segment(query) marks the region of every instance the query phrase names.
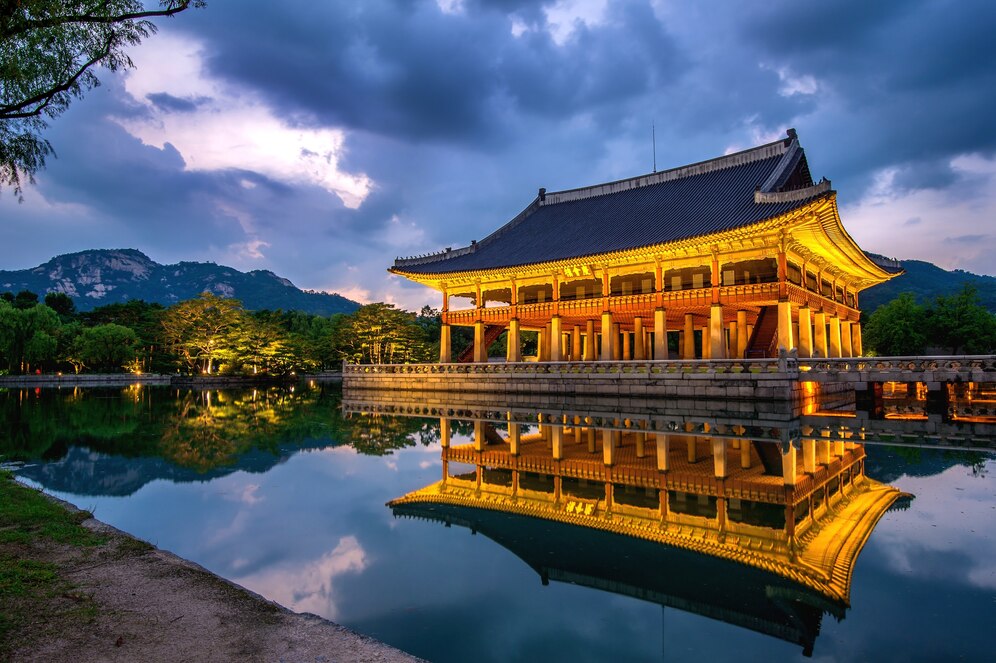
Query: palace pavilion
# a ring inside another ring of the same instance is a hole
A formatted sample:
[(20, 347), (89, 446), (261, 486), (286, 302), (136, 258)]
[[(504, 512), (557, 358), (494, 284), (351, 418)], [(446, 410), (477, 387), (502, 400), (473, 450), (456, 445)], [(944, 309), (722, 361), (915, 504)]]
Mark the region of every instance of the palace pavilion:
[[(488, 361), (488, 347), (506, 331), (506, 361), (522, 361), (523, 332), (538, 332), (537, 357), (540, 361), (575, 361), (770, 357), (794, 349), (800, 357), (848, 357), (862, 354), (858, 292), (895, 276), (899, 270), (866, 254), (844, 230), (829, 179), (815, 183), (794, 129), (782, 140), (698, 163), (615, 182), (556, 192), (543, 190), (521, 213), (486, 238), (467, 247), (395, 261), (391, 271), (442, 293), (441, 361)], [(450, 341), (452, 325), (474, 327), (474, 344), (461, 356), (454, 356)]]

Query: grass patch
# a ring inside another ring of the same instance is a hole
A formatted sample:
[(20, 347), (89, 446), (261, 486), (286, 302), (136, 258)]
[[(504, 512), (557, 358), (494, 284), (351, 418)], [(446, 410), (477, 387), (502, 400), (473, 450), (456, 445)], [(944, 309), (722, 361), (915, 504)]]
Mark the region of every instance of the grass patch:
[(0, 472), (0, 661), (9, 655), (16, 634), (40, 614), (50, 617), (61, 615), (74, 619), (92, 620), (95, 609), (89, 597), (74, 595), (71, 583), (59, 576), (57, 564), (45, 560), (50, 546), (96, 547), (108, 539), (88, 530), (79, 524), (91, 515), (84, 512), (71, 512), (36, 491), (17, 483), (10, 472)]
[(86, 512), (71, 513), (64, 508), (35, 491), (17, 483), (10, 472), (2, 472), (0, 476), (0, 543), (28, 543), (39, 538), (49, 539), (55, 542), (79, 546), (93, 546), (105, 543), (106, 537), (94, 533), (82, 527), (80, 523), (92, 515)]

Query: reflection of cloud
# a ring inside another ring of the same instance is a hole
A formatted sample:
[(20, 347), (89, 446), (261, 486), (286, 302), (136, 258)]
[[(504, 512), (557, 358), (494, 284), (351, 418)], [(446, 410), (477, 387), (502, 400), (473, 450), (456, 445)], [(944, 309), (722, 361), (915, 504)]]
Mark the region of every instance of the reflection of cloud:
[(990, 547), (979, 545), (979, 532), (988, 528), (992, 520), (992, 512), (990, 488), (986, 480), (966, 481), (960, 476), (969, 470), (964, 466), (954, 466), (937, 475), (926, 477), (904, 477), (895, 483), (916, 496), (910, 513), (915, 518), (903, 518), (898, 526), (881, 526), (874, 531), (879, 547), (889, 560), (888, 568), (907, 576), (933, 577), (938, 568), (927, 561), (942, 554), (945, 560), (957, 559), (960, 563), (945, 565), (945, 577), (984, 589), (996, 589), (996, 563)]
[(341, 537), (335, 549), (315, 560), (294, 566), (263, 571), (235, 580), (240, 584), (298, 612), (310, 612), (329, 619), (336, 619), (338, 610), (334, 602), (333, 578), (348, 573), (361, 573), (368, 567), (367, 555), (354, 535)]
[(260, 485), (255, 483), (251, 483), (243, 486), (231, 486), (230, 488), (224, 489), (223, 496), (226, 500), (238, 502), (251, 506), (259, 502), (263, 501), (264, 498), (257, 495)]

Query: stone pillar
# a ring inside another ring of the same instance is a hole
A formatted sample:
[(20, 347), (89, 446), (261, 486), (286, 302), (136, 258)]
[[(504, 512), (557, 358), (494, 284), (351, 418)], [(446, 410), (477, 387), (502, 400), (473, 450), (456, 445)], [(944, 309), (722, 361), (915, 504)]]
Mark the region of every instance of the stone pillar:
[(669, 458), (670, 442), (670, 436), (662, 433), (657, 433), (655, 441), (656, 443), (657, 467), (660, 472), (667, 472), (670, 468)]
[(506, 361), (511, 362), (522, 362), (521, 345), (520, 324), (518, 319), (514, 318), (509, 321), (507, 333), (507, 342)]
[(844, 440), (835, 440), (833, 443), (833, 454), (838, 457), (843, 457), (845, 453), (845, 444)]
[(854, 322), (852, 325), (852, 348), (854, 356), (859, 357), (863, 356), (863, 352), (861, 330), (860, 322)]
[(727, 447), (725, 438), (712, 438), (712, 446), (714, 465), (714, 476), (721, 479), (727, 477)]
[(689, 463), (694, 463), (698, 462), (697, 451), (696, 437), (689, 436), (686, 441), (687, 449), (687, 459)]
[(752, 464), (751, 451), (752, 443), (748, 440), (740, 440), (740, 465), (742, 469), (750, 469)]
[(841, 324), (841, 357), (853, 357), (851, 326), (851, 322), (842, 319)]
[(582, 342), (581, 327), (574, 324), (571, 337), (571, 355), (570, 359), (573, 361), (578, 361), (582, 360)]
[(487, 349), (485, 346), (485, 324), (482, 322), (475, 322), (474, 327), (474, 362), (487, 362)]
[(634, 433), (634, 437), (636, 450), (636, 454), (637, 458), (642, 458), (646, 455), (645, 451), (646, 433), (639, 431)]
[(808, 306), (801, 306), (798, 313), (799, 321), (798, 357), (803, 358), (811, 358), (813, 355), (813, 341), (811, 312)]
[(826, 439), (816, 441), (816, 462), (822, 465), (829, 465), (830, 461), (830, 441)]
[(778, 321), (777, 342), (779, 350), (789, 351), (795, 347), (794, 340), (792, 334), (792, 305), (789, 300), (778, 301)]
[(812, 356), (818, 358), (824, 358), (828, 357), (826, 314), (821, 311), (813, 314), (814, 334), (814, 343)]
[(840, 318), (833, 314), (830, 319), (829, 357), (838, 358), (842, 356), (841, 331)]
[(445, 418), (440, 418), (440, 443), (442, 448), (449, 448), (451, 439), (451, 423), (449, 419)]
[(686, 312), (684, 323), (684, 337), (682, 345), (682, 358), (686, 360), (695, 359), (694, 330), (694, 322), (692, 314)]
[(638, 316), (634, 318), (634, 325), (633, 360), (642, 361), (646, 359), (644, 330), (642, 317)]
[(724, 359), (726, 358), (722, 308), (721, 304), (713, 304), (710, 309), (709, 342), (709, 353), (711, 359)]
[(666, 322), (666, 310), (663, 308), (656, 308), (654, 315), (654, 345), (653, 358), (656, 360), (668, 359), (667, 329)]
[(613, 430), (607, 429), (603, 429), (602, 434), (602, 439), (603, 461), (605, 465), (610, 466), (614, 465), (615, 450)]
[(484, 431), (485, 422), (479, 420), (475, 420), (474, 425), (474, 439), (473, 446), (476, 451), (483, 451), (486, 442)]
[(451, 329), (449, 324), (442, 324), (440, 332), (440, 363), (449, 363), (452, 361), (451, 352)]
[(803, 468), (806, 473), (811, 474), (815, 473), (816, 469), (816, 441), (811, 438), (802, 440), (803, 456)]
[(727, 356), (730, 358), (737, 358), (738, 335), (739, 333), (738, 323), (734, 320), (728, 324), (729, 336)]
[(563, 357), (562, 350), (562, 328), (560, 316), (556, 315), (552, 317), (550, 325), (550, 361), (562, 361)]
[(622, 360), (631, 360), (633, 357), (632, 351), (631, 336), (630, 332), (625, 331), (621, 331), (620, 336), (622, 345), (621, 354)]
[(790, 443), (787, 452), (782, 454), (783, 476), (785, 486), (795, 486), (797, 480), (796, 455), (796, 447)]
[(595, 429), (590, 427), (585, 429), (588, 451), (590, 453), (595, 453), (596, 449), (596, 433)]
[(508, 439), (510, 447), (510, 454), (517, 457), (520, 453), (521, 435), (520, 424), (516, 423), (508, 423)]
[(622, 342), (620, 330), (620, 326), (618, 323), (614, 323), (611, 327), (610, 333), (612, 344), (612, 353), (613, 359), (623, 359), (622, 350)]
[(596, 359), (595, 330), (594, 321), (589, 319), (586, 323), (586, 331), (584, 339), (583, 358), (584, 361), (593, 361)]
[(615, 359), (613, 352), (612, 334), (613, 324), (611, 312), (603, 312), (601, 322), (601, 345), (600, 360), (606, 361)]
[(564, 430), (563, 426), (551, 426), (550, 434), (551, 432), (552, 459), (556, 460), (560, 460), (563, 458)]

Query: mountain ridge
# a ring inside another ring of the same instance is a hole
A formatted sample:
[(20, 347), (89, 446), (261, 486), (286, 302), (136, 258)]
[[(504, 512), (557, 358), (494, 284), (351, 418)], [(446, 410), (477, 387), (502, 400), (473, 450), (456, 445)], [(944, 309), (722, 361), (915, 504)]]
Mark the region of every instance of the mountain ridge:
[(183, 261), (166, 265), (155, 262), (140, 250), (125, 248), (121, 249), (93, 249), (59, 255), (35, 267), (18, 270), (0, 270), (0, 292), (28, 290), (43, 296), (49, 292), (63, 292), (72, 298), (78, 310), (87, 311), (100, 306), (139, 299), (167, 306), (196, 297), (204, 290), (220, 296), (237, 298), (250, 310), (270, 309), (296, 310), (319, 315), (354, 312), (361, 305), (338, 294), (300, 290), (291, 281), (268, 270), (253, 270), (246, 272), (211, 262)]

